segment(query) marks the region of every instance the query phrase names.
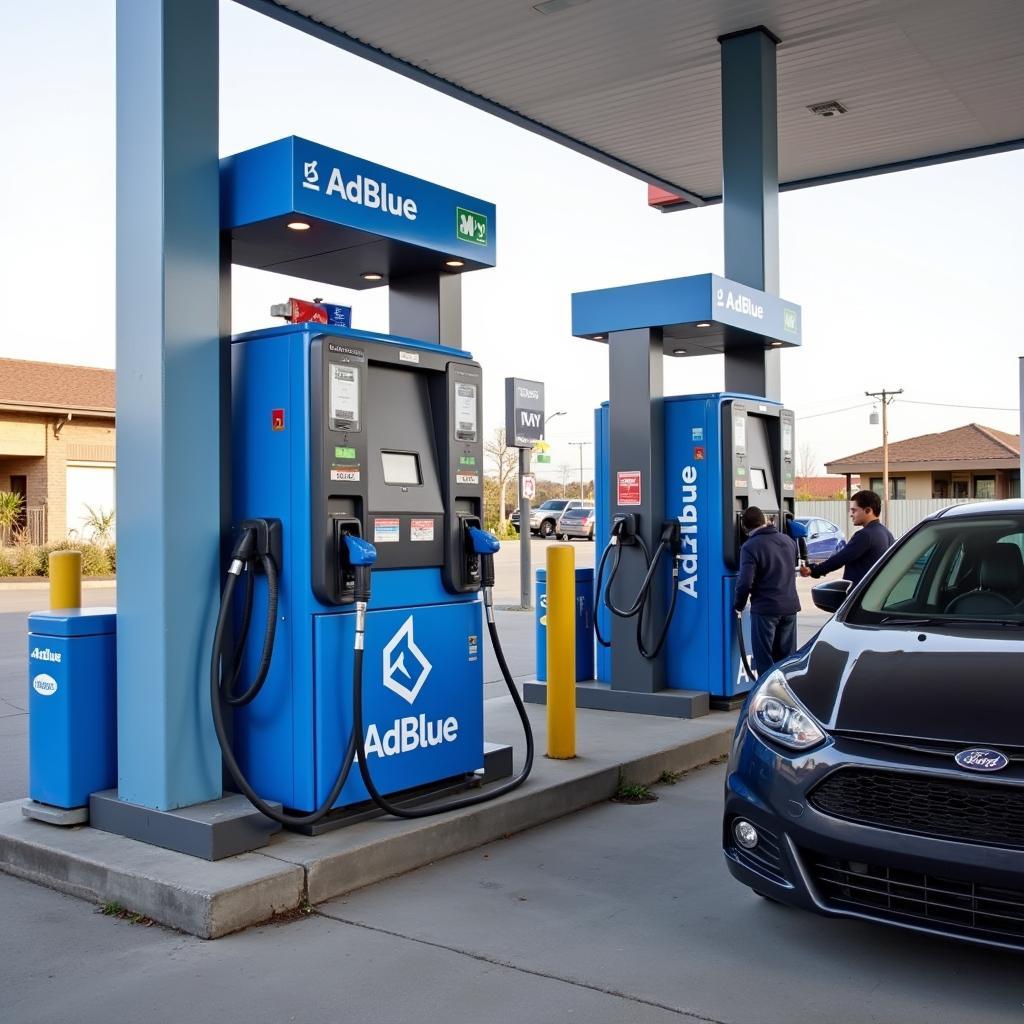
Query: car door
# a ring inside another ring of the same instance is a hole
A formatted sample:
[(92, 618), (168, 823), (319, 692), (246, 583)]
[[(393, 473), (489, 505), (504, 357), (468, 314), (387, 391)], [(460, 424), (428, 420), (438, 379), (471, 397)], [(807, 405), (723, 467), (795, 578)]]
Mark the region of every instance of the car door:
[(808, 555), (811, 562), (820, 562), (829, 556), (829, 540), (822, 530), (823, 523), (820, 519), (813, 518), (808, 521), (808, 535), (807, 539)]

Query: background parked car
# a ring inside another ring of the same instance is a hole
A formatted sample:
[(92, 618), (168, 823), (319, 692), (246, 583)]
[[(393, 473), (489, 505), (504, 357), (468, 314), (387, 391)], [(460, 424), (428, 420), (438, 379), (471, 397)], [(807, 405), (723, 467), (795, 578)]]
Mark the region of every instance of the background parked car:
[(593, 502), (587, 501), (577, 502), (576, 507), (568, 508), (563, 512), (557, 526), (557, 533), (561, 540), (568, 540), (572, 538), (582, 538), (593, 541), (594, 537), (595, 511)]
[[(592, 506), (592, 502), (582, 502), (578, 499), (550, 499), (535, 508), (531, 508), (530, 521), (530, 533), (546, 538), (556, 533), (559, 522), (563, 513), (568, 510), (578, 508), (584, 504)], [(510, 523), (516, 531), (520, 532), (519, 512), (517, 508), (510, 516)]]
[(795, 521), (805, 526), (807, 530), (807, 546), (809, 563), (814, 564), (824, 561), (845, 547), (846, 541), (842, 529), (834, 523), (826, 520), (814, 517), (798, 517)]

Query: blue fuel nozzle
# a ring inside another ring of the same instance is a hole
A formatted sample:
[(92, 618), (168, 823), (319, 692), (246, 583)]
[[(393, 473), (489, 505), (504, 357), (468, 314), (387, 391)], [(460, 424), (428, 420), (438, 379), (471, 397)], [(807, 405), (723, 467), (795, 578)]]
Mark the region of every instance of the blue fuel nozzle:
[(808, 534), (806, 524), (797, 522), (795, 519), (788, 519), (786, 526), (787, 531), (792, 538), (797, 539), (806, 539)]
[(350, 563), (354, 571), (354, 595), (356, 602), (369, 602), (371, 592), (370, 585), (371, 568), (378, 556), (374, 545), (362, 538), (350, 533), (345, 533), (344, 538)]
[(376, 548), (371, 542), (349, 533), (344, 536), (350, 562), (353, 567), (371, 566), (375, 563), (377, 556)]
[(491, 533), (476, 527), (469, 527), (469, 532), (474, 552), (479, 555), (494, 555), (500, 548), (500, 543), (496, 537)]

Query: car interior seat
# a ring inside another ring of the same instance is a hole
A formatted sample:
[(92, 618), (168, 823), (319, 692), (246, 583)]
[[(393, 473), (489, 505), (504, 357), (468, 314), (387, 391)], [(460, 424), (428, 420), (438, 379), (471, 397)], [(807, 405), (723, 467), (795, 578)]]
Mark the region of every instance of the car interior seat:
[(984, 550), (978, 562), (978, 587), (954, 598), (945, 608), (945, 613), (955, 613), (965, 615), (1002, 615), (1011, 610), (1015, 610), (1024, 590), (1024, 561), (1019, 548), (1014, 544), (997, 543)]

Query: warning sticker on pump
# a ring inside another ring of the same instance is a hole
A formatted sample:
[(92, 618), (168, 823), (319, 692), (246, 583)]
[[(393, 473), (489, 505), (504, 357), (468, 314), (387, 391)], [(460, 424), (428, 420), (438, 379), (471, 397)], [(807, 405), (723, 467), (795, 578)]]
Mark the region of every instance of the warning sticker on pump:
[(344, 467), (346, 468), (333, 468), (330, 475), (332, 481), (353, 482), (358, 482), (361, 478), (359, 468)]
[(617, 503), (620, 507), (625, 506), (637, 506), (641, 504), (641, 473), (637, 471), (617, 472)]
[(461, 472), (456, 474), (456, 482), (460, 485), (479, 485), (479, 475), (474, 473), (465, 473)]
[(478, 639), (477, 635), (468, 635), (468, 659), (470, 662), (474, 662), (478, 660), (478, 653), (479, 649), (478, 644)]
[(434, 519), (412, 519), (410, 525), (410, 540), (414, 542), (430, 541), (434, 540)]
[(400, 542), (400, 520), (396, 518), (374, 519), (374, 535), (373, 539), (375, 544), (396, 542)]

